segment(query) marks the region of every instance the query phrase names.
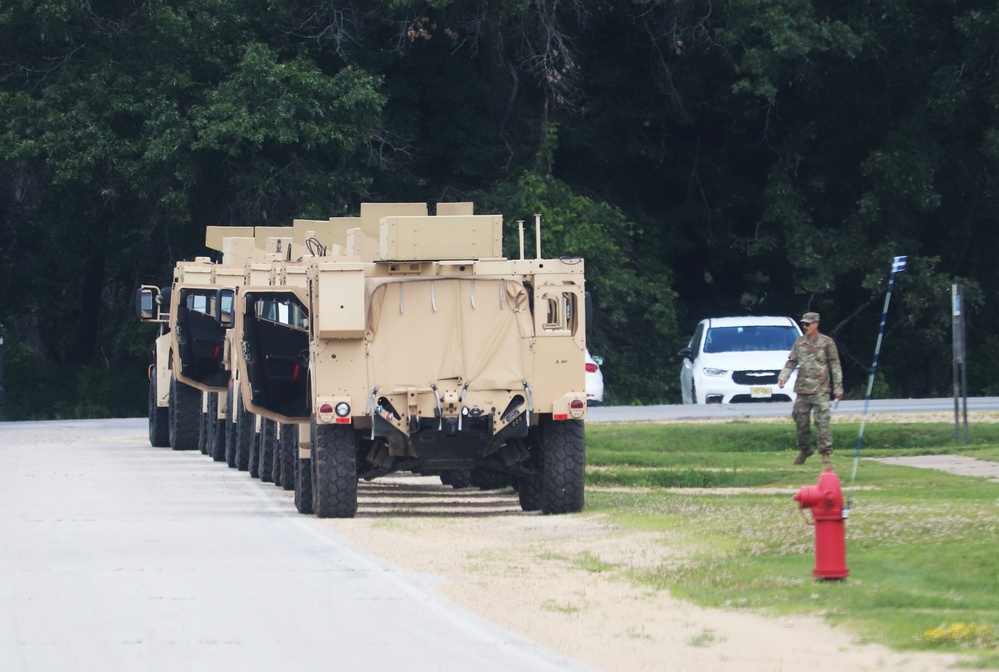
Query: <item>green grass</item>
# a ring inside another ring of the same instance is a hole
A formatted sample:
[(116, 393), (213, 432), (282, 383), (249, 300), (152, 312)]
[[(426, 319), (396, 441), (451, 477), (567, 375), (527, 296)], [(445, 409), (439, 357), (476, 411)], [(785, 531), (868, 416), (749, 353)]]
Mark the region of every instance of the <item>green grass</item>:
[[(968, 665), (978, 669), (999, 669), (999, 483), (930, 470), (892, 466), (860, 460), (852, 510), (846, 527), (848, 579), (840, 583), (812, 580), (814, 529), (806, 524), (791, 497), (802, 486), (815, 484), (823, 467), (815, 456), (803, 467), (790, 464), (796, 451), (793, 423), (591, 425), (587, 427), (587, 486), (587, 512), (604, 514), (621, 527), (661, 533), (662, 544), (682, 546), (686, 552), (659, 567), (622, 568), (632, 579), (707, 606), (780, 614), (815, 613), (858, 633), (866, 641), (877, 641), (902, 650), (968, 651), (978, 655)], [(999, 424), (973, 424), (968, 446), (956, 446), (950, 424), (867, 424), (861, 457), (956, 453), (999, 462)], [(859, 424), (834, 424), (835, 468), (848, 495)], [(588, 564), (600, 564), (599, 558), (587, 558)]]

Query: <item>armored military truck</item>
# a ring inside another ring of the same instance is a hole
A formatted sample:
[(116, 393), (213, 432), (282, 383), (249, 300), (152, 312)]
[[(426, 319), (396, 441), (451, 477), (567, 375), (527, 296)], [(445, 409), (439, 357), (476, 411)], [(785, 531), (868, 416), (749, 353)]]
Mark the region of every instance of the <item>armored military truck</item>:
[(246, 409), (280, 423), (309, 423), (309, 441), (300, 443), (295, 478), (296, 507), (323, 517), (351, 517), (356, 514), (358, 479), (371, 479), (398, 471), (432, 474), (471, 472), (506, 474), (517, 486), (522, 508), (550, 513), (579, 512), (584, 501), (585, 339), (584, 263), (580, 258), (543, 258), (540, 253), (540, 218), (535, 219), (536, 258), (525, 258), (521, 224), (519, 259), (506, 259), (502, 252), (502, 216), (473, 214), (472, 204), (438, 204), (436, 215), (429, 215), (425, 204), (362, 204), (359, 228), (349, 230), (343, 255), (303, 258), (305, 286), (245, 285), (235, 289), (234, 329), (240, 390)]
[(248, 260), (267, 257), (263, 244), (254, 235), (254, 227), (207, 227), (206, 232), (206, 247), (223, 252), (222, 263), (214, 263), (208, 256), (176, 263), (171, 287), (164, 291), (153, 285), (143, 285), (137, 292), (136, 304), (139, 320), (160, 323), (160, 332), (155, 343), (150, 374), (150, 404), (149, 409), (150, 441), (153, 446), (170, 446), (177, 450), (201, 449), (218, 460), (224, 458), (225, 434), (226, 393), (232, 371), (226, 339), (231, 321), (231, 295), (219, 296), (219, 289), (243, 284)]
[[(174, 269), (174, 279), (170, 290), (163, 292), (157, 287), (145, 285), (138, 290), (137, 304), (140, 320), (160, 322), (161, 327), (154, 348), (154, 362), (150, 368), (149, 432), (151, 445), (169, 446), (176, 450), (198, 449), (202, 409), (202, 397), (199, 389), (190, 385), (187, 380), (205, 380), (205, 385), (214, 383), (212, 361), (216, 344), (225, 335), (212, 313), (214, 309), (213, 264), (206, 256), (190, 262), (179, 262)], [(182, 370), (185, 380), (179, 380)]]
[(153, 347), (152, 355), (153, 363), (148, 366), (147, 374), (149, 379), (148, 396), (148, 433), (150, 444), (154, 447), (169, 447), (169, 383), (170, 377), (168, 365), (169, 359), (169, 291), (163, 294), (158, 286), (144, 285), (137, 290), (135, 306), (137, 317), (144, 322), (153, 322), (159, 325), (158, 334)]

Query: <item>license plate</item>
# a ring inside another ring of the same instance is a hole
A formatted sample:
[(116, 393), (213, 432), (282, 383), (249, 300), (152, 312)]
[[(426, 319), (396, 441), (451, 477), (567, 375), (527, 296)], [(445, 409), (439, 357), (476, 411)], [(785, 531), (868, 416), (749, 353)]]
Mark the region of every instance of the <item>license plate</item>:
[(772, 391), (770, 387), (766, 386), (756, 386), (751, 388), (751, 398), (770, 398), (772, 395)]

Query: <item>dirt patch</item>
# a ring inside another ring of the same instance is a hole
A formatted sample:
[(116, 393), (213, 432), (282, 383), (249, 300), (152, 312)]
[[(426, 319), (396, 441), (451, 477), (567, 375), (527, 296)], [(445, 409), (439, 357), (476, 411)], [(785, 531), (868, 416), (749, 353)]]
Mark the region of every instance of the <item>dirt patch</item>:
[[(399, 476), (361, 484), (359, 511), (355, 519), (323, 521), (339, 533), (402, 569), (436, 577), (441, 591), (459, 604), (549, 647), (602, 670), (619, 670), (768, 672), (801, 669), (819, 664), (823, 669), (937, 671), (952, 666), (958, 657), (939, 654), (899, 654), (877, 644), (862, 644), (852, 633), (826, 625), (820, 618), (771, 618), (743, 612), (703, 609), (628, 580), (627, 570), (666, 564), (683, 559), (685, 551), (666, 534), (624, 531), (598, 515), (545, 516), (521, 511), (515, 493), (450, 489), (434, 478)], [(802, 566), (803, 580), (811, 580), (808, 560)]]
[(926, 456), (911, 456), (880, 458), (872, 459), (875, 461), (888, 464), (938, 470), (957, 475), (985, 478), (992, 482), (999, 482), (999, 463), (982, 460), (973, 457), (949, 455), (928, 455)]

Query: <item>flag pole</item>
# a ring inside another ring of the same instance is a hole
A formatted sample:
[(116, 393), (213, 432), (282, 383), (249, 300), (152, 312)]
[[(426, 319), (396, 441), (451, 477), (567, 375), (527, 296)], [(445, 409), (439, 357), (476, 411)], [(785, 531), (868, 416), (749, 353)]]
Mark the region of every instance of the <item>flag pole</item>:
[(868, 409), (873, 387), (880, 350), (882, 344), (887, 315), (893, 288), (895, 274), (905, 270), (907, 262), (907, 256), (895, 256), (893, 260), (876, 345), (865, 398), (862, 419), (856, 445), (850, 488), (846, 506), (844, 510), (844, 517), (847, 517), (852, 506), (854, 485), (857, 473)]

